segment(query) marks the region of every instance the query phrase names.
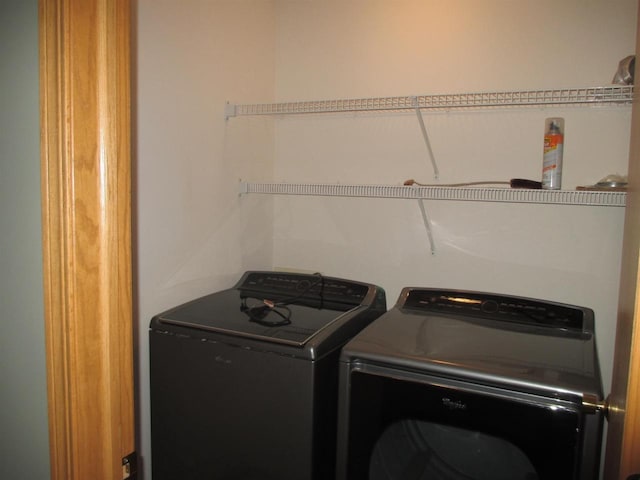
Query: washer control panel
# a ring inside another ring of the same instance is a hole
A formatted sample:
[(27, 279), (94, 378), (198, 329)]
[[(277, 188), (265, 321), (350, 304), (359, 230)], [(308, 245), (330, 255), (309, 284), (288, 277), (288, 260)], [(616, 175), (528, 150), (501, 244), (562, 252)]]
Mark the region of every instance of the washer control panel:
[(587, 308), (521, 297), (507, 296), (478, 292), (416, 288), (405, 288), (398, 306), (407, 309), (463, 315), (468, 315), (495, 320), (500, 320), (549, 327), (584, 331), (590, 327), (588, 320), (593, 318), (593, 312)]
[(267, 297), (272, 296), (300, 299), (322, 300), (330, 302), (346, 303), (356, 305), (360, 305), (369, 292), (370, 286), (363, 283), (323, 276), (319, 274), (302, 274), (282, 272), (248, 272), (238, 284), (237, 288)]

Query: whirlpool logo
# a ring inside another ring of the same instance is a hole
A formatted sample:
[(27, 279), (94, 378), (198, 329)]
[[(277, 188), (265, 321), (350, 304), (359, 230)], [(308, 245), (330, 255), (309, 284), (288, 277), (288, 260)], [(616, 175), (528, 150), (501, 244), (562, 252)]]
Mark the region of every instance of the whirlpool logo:
[(453, 400), (447, 397), (443, 397), (441, 401), (443, 406), (451, 410), (454, 410), (463, 411), (467, 409), (467, 404), (459, 400)]

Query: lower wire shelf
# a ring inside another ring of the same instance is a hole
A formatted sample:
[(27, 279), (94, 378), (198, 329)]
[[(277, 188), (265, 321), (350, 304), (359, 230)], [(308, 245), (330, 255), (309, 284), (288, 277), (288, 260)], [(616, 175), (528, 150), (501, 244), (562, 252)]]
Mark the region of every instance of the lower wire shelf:
[(240, 181), (240, 194), (300, 195), (306, 196), (355, 197), (462, 201), (572, 205), (614, 207), (624, 207), (626, 203), (626, 191), (598, 191), (550, 190), (484, 187), (465, 187), (385, 185), (334, 184), (306, 183), (253, 183)]

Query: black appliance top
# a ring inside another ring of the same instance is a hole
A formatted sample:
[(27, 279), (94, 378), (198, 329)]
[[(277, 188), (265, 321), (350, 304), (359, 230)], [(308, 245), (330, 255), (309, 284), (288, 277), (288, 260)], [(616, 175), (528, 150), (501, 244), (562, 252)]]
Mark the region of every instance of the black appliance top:
[(349, 319), (361, 311), (370, 308), (380, 309), (385, 302), (383, 291), (373, 285), (314, 274), (297, 274), (282, 272), (247, 272), (233, 288), (210, 294), (181, 305), (154, 317), (151, 323), (151, 328), (157, 328), (161, 325), (182, 327), (279, 344), (301, 347), (321, 333)]
[(404, 288), (394, 308), (373, 322), (343, 348), (342, 361), (380, 364), (452, 378), (463, 378), (480, 383), (557, 396), (581, 396), (586, 393), (602, 398), (602, 389), (594, 333), (594, 318), (592, 309), (526, 298), (477, 292), (420, 288)]

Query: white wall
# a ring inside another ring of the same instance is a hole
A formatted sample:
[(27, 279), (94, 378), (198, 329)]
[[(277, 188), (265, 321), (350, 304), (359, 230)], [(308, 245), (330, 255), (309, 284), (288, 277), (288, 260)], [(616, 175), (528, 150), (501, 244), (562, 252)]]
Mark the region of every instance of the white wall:
[(50, 475), (47, 406), (44, 313), (42, 275), (42, 248), (41, 237), (38, 62), (38, 0), (14, 0), (0, 2), (0, 97), (2, 101), (0, 112), (0, 233), (0, 304), (2, 311), (0, 342), (0, 383), (2, 390), (0, 400), (0, 478), (23, 480), (46, 480)]
[[(414, 114), (393, 114), (223, 119), (224, 102), (241, 103), (604, 85), (610, 82), (620, 59), (634, 52), (636, 0), (575, 0), (526, 2), (505, 0), (137, 0), (136, 154), (137, 166), (137, 266), (141, 448), (147, 468), (150, 463), (147, 326), (152, 315), (178, 303), (232, 285), (243, 270), (275, 267), (302, 269), (374, 282), (385, 288), (391, 306), (403, 285), (440, 286), (510, 293), (584, 305), (594, 309), (606, 390), (610, 382), (623, 216), (622, 208), (427, 202), (436, 242), (436, 254), (431, 256), (417, 203), (404, 200), (237, 196), (237, 180), (400, 184), (408, 178), (431, 182), (432, 174)], [(629, 108), (520, 109), (432, 114), (425, 117), (443, 182), (540, 177), (544, 117), (564, 116), (566, 120), (565, 188), (589, 184), (610, 173), (626, 173), (630, 115)]]

